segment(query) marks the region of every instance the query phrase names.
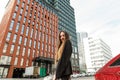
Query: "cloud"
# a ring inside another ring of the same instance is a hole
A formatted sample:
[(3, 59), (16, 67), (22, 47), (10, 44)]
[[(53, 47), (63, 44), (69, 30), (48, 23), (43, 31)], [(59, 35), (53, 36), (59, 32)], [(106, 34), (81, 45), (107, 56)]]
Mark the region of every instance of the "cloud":
[(119, 53), (120, 51), (119, 49), (120, 45), (120, 36), (119, 38), (120, 30), (119, 32), (120, 28), (120, 0), (71, 0), (71, 4), (75, 10), (76, 26), (77, 33), (78, 32), (86, 31), (87, 32), (91, 35), (98, 36), (100, 36), (109, 46), (110, 44), (111, 49), (112, 49), (114, 57), (116, 54), (114, 53)]
[(0, 23), (3, 16), (5, 9), (6, 3), (7, 5), (8, 0), (0, 0)]

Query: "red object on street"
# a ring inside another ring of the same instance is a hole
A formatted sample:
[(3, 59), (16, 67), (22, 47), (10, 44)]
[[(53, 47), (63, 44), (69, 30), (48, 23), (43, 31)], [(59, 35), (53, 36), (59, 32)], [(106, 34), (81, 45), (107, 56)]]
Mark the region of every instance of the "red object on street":
[(113, 58), (99, 70), (95, 73), (95, 80), (120, 80), (120, 54), (119, 54)]

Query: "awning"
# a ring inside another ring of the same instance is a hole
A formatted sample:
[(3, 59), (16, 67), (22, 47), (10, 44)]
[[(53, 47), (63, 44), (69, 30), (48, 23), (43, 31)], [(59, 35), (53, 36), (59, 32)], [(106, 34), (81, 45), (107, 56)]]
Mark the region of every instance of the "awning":
[(38, 62), (52, 62), (53, 64), (54, 60), (53, 58), (39, 57), (41, 56), (33, 58), (33, 61)]
[(10, 67), (12, 65), (4, 64), (0, 64), (0, 67)]

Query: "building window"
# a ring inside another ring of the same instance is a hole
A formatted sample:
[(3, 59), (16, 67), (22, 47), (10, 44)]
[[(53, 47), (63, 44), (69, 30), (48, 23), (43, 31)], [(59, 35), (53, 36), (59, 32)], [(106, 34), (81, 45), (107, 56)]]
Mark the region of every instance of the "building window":
[(27, 16), (27, 10), (25, 13), (25, 16)]
[(0, 59), (0, 64), (4, 64), (7, 65), (5, 64), (9, 65), (11, 61), (11, 57), (3, 55), (2, 55)]
[(33, 59), (35, 56), (35, 50), (33, 50)]
[(49, 53), (51, 49), (50, 48), (51, 48), (49, 44), (49, 50), (48, 48)]
[(30, 27), (27, 27), (26, 32), (26, 36), (28, 36), (29, 28)]
[(36, 17), (34, 14), (34, 19), (35, 21)]
[(24, 3), (25, 5), (24, 1), (22, 4), (22, 8), (24, 8)]
[(28, 21), (29, 25), (30, 23), (30, 18)]
[(28, 5), (30, 2), (30, 0), (28, 0)]
[(45, 50), (47, 51), (48, 49), (48, 45), (46, 44)]
[(14, 34), (13, 43), (15, 43), (17, 38), (17, 36), (18, 35)]
[(44, 48), (44, 43), (42, 43), (42, 51)]
[(32, 6), (34, 3), (35, 2), (32, 2)]
[(43, 31), (45, 32), (45, 27), (43, 27)]
[(23, 13), (23, 9), (21, 9), (20, 12), (21, 15)]
[(40, 12), (38, 12), (38, 17), (40, 17)]
[(30, 49), (28, 49), (28, 58), (30, 55)]
[(48, 35), (46, 35), (46, 44), (48, 41)]
[(38, 31), (36, 29), (35, 36), (35, 40), (37, 37), (37, 33)]
[(13, 53), (15, 45), (11, 45), (10, 54), (14, 54)]
[(40, 42), (38, 42), (38, 51), (40, 48)]
[(11, 32), (8, 32), (6, 39), (6, 41), (10, 41)]
[(75, 51), (76, 54), (77, 52), (77, 47), (74, 47)]
[(34, 48), (36, 48), (36, 41), (34, 41)]
[(16, 29), (15, 32), (18, 32), (20, 25), (20, 23), (17, 23)]
[(28, 66), (29, 60), (27, 58), (26, 65), (27, 66)]
[(26, 17), (24, 17), (24, 22), (23, 20), (24, 24), (26, 21)]
[(39, 38), (37, 39), (42, 40), (40, 39), (41, 37), (41, 32), (39, 32)]
[(54, 47), (52, 45), (52, 54), (54, 51)]
[(20, 0), (17, 0), (17, 4), (20, 4)]
[(6, 43), (4, 44), (3, 53), (6, 53), (8, 45), (8, 43)]
[(30, 19), (32, 15), (30, 12)]
[(18, 46), (17, 49), (16, 55), (19, 55), (20, 51), (20, 46)]
[(51, 42), (51, 36), (49, 36), (49, 45)]
[(33, 36), (32, 37), (33, 34), (33, 27), (31, 33), (31, 39)]
[(46, 30), (46, 33), (48, 33), (48, 27)]
[(54, 37), (52, 37), (52, 45), (54, 45)]
[(19, 44), (23, 43), (22, 42), (22, 36), (20, 36), (19, 40)]
[(18, 61), (18, 60), (17, 56), (14, 61), (14, 65), (17, 65)]
[(39, 55), (39, 51), (37, 51), (36, 57), (40, 56)]
[(13, 30), (14, 24), (14, 20), (12, 20), (10, 25), (9, 30)]
[(40, 26), (40, 30), (42, 30), (42, 26), (40, 24), (39, 28)]
[(18, 6), (16, 6), (15, 11), (18, 11)]
[(21, 35), (22, 34), (24, 33), (24, 26), (26, 25), (22, 25)]
[(20, 15), (19, 14), (18, 21), (21, 21), (22, 16)]
[(26, 10), (28, 10), (28, 4), (26, 7)]
[(13, 19), (17, 18), (16, 17), (16, 13), (13, 14)]
[(23, 66), (24, 59), (22, 57), (21, 62), (21, 64), (19, 65)]
[(45, 37), (43, 32), (42, 37), (42, 41), (44, 41), (44, 37)]
[(26, 55), (25, 54), (25, 50), (26, 50), (24, 46), (22, 53), (22, 56)]
[(25, 38), (24, 42), (24, 46), (26, 46), (27, 42), (27, 38)]
[(7, 64), (11, 65), (10, 64), (11, 60), (11, 57), (8, 57)]
[(33, 27), (35, 23), (36, 22), (32, 22)]
[(32, 45), (32, 40), (30, 38), (29, 47), (33, 46)]
[(37, 22), (36, 29), (38, 29), (38, 24)]

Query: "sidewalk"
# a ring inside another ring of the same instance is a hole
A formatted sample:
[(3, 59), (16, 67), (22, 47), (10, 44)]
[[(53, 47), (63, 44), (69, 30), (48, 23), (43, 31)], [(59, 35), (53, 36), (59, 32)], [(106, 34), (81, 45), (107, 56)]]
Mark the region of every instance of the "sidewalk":
[(0, 80), (43, 80), (43, 78), (0, 78)]
[(52, 80), (53, 75), (49, 75), (49, 76), (38, 78), (0, 78), (0, 80)]

